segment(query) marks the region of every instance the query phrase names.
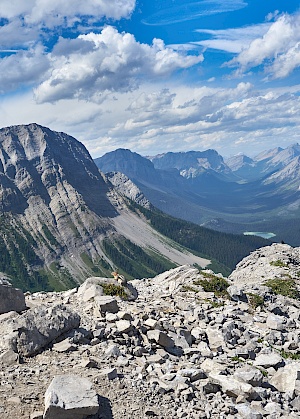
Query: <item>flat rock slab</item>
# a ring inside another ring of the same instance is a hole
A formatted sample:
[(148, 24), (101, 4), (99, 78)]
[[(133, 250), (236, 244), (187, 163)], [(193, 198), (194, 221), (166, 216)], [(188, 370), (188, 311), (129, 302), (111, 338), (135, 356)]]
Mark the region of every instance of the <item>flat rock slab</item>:
[(44, 419), (83, 419), (87, 416), (96, 414), (99, 409), (98, 397), (96, 393), (92, 388), (92, 384), (89, 380), (73, 375), (65, 375), (61, 376), (58, 376), (53, 379), (45, 394), (45, 406)]
[(275, 368), (280, 364), (281, 364), (283, 360), (281, 356), (279, 354), (275, 353), (271, 353), (269, 354), (260, 354), (258, 355), (253, 363), (254, 366), (260, 366), (264, 368), (274, 367)]

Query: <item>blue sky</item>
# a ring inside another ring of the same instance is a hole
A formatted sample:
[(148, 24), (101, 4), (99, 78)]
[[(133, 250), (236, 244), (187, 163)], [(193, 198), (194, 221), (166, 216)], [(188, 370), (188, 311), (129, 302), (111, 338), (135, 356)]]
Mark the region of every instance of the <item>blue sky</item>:
[(279, 146), (285, 147), (300, 140), (300, 1), (256, 0), (154, 0), (150, 1), (120, 0), (1, 0), (0, 13), (0, 127), (35, 122), (55, 130), (66, 132), (83, 142), (95, 158), (119, 147), (129, 148), (144, 155), (152, 155), (168, 151), (203, 150), (212, 147), (227, 156), (243, 152), (251, 156), (263, 150)]

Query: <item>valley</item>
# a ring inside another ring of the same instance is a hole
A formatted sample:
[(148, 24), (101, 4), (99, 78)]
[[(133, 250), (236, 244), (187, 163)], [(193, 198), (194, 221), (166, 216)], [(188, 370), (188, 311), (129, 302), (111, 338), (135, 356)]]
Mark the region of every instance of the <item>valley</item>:
[[(260, 238), (228, 235), (169, 217), (157, 210), (139, 187), (123, 175), (105, 176), (97, 167), (86, 149), (80, 142), (64, 133), (59, 133), (35, 124), (8, 127), (0, 130), (0, 271), (10, 279), (14, 285), (26, 291), (61, 291), (78, 285), (88, 276), (110, 276), (111, 272), (117, 270), (128, 279), (150, 277), (178, 265), (189, 264), (201, 267), (210, 267), (227, 275), (245, 255), (268, 242)], [(156, 181), (157, 189), (161, 188), (159, 175)], [(148, 168), (141, 165), (140, 170), (146, 173)], [(129, 158), (126, 164), (130, 167), (134, 166)], [(148, 166), (152, 169), (152, 163), (148, 160)], [(180, 175), (177, 182), (183, 182)]]
[(113, 177), (116, 172), (121, 172), (135, 183), (154, 206), (175, 217), (184, 219), (209, 228), (228, 233), (242, 234), (248, 231), (271, 231), (275, 236), (266, 237), (276, 241), (284, 241), (293, 245), (300, 245), (299, 231), (293, 227), (299, 224), (300, 217), (299, 206), (299, 171), (300, 147), (297, 143), (284, 149), (278, 147), (261, 153), (253, 158), (239, 154), (226, 160), (214, 150), (167, 153), (149, 157), (144, 157), (125, 149), (118, 149), (94, 160), (98, 167), (109, 177)]

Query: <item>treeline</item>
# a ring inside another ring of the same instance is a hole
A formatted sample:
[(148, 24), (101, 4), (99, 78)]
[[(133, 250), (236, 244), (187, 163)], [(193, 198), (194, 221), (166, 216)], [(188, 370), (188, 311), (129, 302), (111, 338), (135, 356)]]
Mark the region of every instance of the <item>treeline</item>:
[(104, 250), (116, 267), (118, 267), (120, 273), (124, 273), (128, 279), (137, 278), (150, 277), (175, 267), (175, 265), (166, 259), (152, 252), (147, 253), (147, 252), (129, 240), (124, 238), (110, 240), (106, 239), (103, 243)]
[(256, 249), (270, 244), (270, 241), (263, 239), (259, 237), (251, 236), (238, 235), (223, 233), (205, 228), (193, 223), (174, 218), (156, 209), (151, 211), (131, 202), (130, 205), (133, 210), (141, 212), (147, 219), (154, 228), (162, 234), (170, 238), (181, 245), (209, 259), (213, 258), (225, 265), (232, 270), (235, 268), (236, 264), (251, 252)]
[(35, 241), (22, 227), (21, 225), (16, 226), (12, 226), (9, 219), (4, 216), (0, 216), (0, 271), (11, 277), (13, 285), (25, 291), (51, 290), (49, 286), (47, 276), (38, 271), (31, 269), (31, 266), (41, 265), (41, 262), (34, 250)]

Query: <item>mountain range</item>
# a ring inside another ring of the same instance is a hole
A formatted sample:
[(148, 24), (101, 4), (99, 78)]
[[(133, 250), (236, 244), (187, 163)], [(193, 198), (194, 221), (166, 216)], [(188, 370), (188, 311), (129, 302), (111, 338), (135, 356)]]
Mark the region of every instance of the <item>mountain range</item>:
[[(294, 144), (284, 149), (279, 147), (265, 151), (252, 158), (241, 154), (225, 159), (214, 150), (167, 153), (154, 156), (143, 157), (126, 149), (119, 149), (96, 159), (95, 163), (105, 173), (120, 171), (130, 178), (141, 190), (154, 206), (171, 215), (180, 218), (221, 231), (241, 234), (249, 230), (254, 232), (267, 231), (273, 232), (279, 240), (283, 240), (293, 245), (300, 245), (299, 229), (295, 228), (300, 217), (299, 207), (300, 203), (299, 179), (300, 163), (300, 144)], [(291, 224), (290, 219), (295, 219)]]
[[(219, 269), (232, 270), (235, 264), (252, 250), (265, 244), (265, 240), (223, 234), (173, 219), (156, 210), (134, 183), (124, 175), (106, 176), (99, 170), (84, 146), (72, 137), (35, 124), (6, 127), (0, 130), (0, 271), (12, 280), (13, 284), (25, 290), (58, 290), (73, 287), (89, 276), (110, 276), (110, 272), (117, 269), (129, 279), (147, 277), (182, 264), (194, 264), (203, 267), (213, 264)], [(172, 186), (174, 170), (158, 172), (151, 161), (127, 151), (128, 159), (118, 170), (126, 166), (130, 170), (139, 171), (145, 178), (149, 172), (157, 173), (156, 184), (158, 188), (161, 181)], [(178, 173), (176, 178), (181, 185), (186, 180)]]

